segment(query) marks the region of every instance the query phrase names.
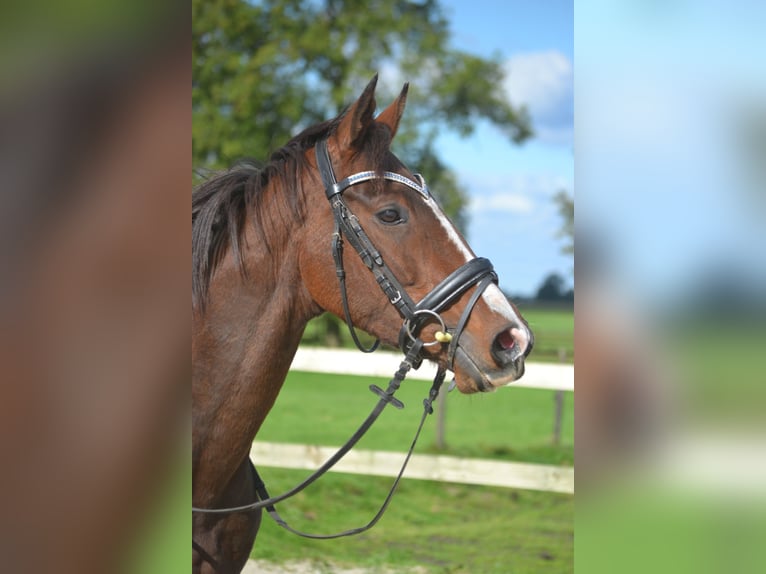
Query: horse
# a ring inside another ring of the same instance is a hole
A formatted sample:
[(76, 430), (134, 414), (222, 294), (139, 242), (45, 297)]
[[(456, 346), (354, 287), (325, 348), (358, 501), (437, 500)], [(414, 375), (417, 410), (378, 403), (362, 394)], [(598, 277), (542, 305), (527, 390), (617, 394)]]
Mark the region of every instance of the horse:
[[(256, 486), (249, 456), (250, 446), (279, 393), (308, 321), (324, 312), (333, 313), (390, 345), (399, 346), (413, 358), (431, 360), (454, 373), (456, 387), (463, 393), (490, 392), (521, 377), (534, 336), (516, 307), (503, 295), (490, 262), (476, 256), (431, 196), (422, 177), (409, 171), (390, 149), (406, 105), (408, 86), (375, 118), (376, 75), (353, 104), (337, 117), (304, 130), (273, 154), (262, 168), (242, 163), (201, 183), (192, 195), (192, 237), (193, 505), (200, 508), (224, 508), (253, 502)], [(260, 509), (249, 512), (193, 513), (193, 571), (198, 574), (241, 572), (253, 547), (262, 517)], [(342, 243), (344, 236), (360, 256), (343, 257)]]

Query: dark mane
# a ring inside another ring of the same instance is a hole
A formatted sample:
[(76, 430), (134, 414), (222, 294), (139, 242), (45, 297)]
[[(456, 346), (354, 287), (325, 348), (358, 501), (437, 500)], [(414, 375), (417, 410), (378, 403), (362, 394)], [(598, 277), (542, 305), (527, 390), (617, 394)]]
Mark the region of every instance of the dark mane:
[[(228, 170), (216, 173), (194, 189), (192, 196), (192, 294), (193, 308), (203, 310), (207, 299), (210, 280), (227, 248), (231, 249), (244, 276), (244, 255), (241, 243), (246, 219), (249, 214), (254, 214), (254, 226), (267, 249), (271, 249), (265, 227), (269, 221), (279, 217), (289, 221), (301, 223), (304, 217), (303, 195), (301, 187), (301, 171), (306, 168), (305, 151), (335, 132), (342, 118), (343, 114), (336, 118), (308, 128), (272, 154), (267, 164), (261, 167), (251, 161), (238, 162)], [(390, 143), (390, 132), (386, 129), (368, 129), (365, 146), (369, 146), (374, 165), (367, 169), (380, 170)], [(281, 185), (282, 191), (268, 207), (268, 215), (262, 207), (264, 192), (268, 185), (276, 181)], [(384, 127), (374, 124), (375, 128)]]

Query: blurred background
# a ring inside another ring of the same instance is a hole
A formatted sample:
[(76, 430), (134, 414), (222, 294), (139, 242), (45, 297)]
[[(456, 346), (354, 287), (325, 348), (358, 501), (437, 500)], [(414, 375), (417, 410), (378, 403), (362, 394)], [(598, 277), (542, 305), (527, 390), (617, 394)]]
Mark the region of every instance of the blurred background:
[(578, 2), (575, 17), (576, 42), (577, 286), (577, 348), (576, 453), (578, 480), (576, 567), (588, 572), (756, 572), (764, 569), (763, 537), (766, 532), (766, 361), (766, 241), (764, 119), (766, 96), (766, 63), (761, 23), (766, 15), (763, 4), (750, 2)]
[[(0, 548), (5, 572), (171, 572), (182, 556), (182, 570), (188, 570), (189, 508), (188, 466), (189, 312), (180, 295), (188, 288), (191, 105), (188, 28), (191, 18), (185, 4), (142, 2), (34, 1), (4, 3), (0, 9), (0, 406)], [(164, 517), (183, 516), (181, 523)]]

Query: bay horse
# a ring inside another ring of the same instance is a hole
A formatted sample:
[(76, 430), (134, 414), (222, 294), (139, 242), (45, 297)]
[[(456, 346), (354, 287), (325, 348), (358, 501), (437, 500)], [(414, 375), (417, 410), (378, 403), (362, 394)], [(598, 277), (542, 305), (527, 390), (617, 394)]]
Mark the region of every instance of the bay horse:
[[(391, 104), (374, 118), (376, 75), (357, 100), (338, 117), (307, 129), (273, 154), (264, 168), (242, 165), (208, 179), (195, 190), (192, 200), (193, 390), (193, 505), (203, 509), (230, 507), (253, 502), (256, 485), (249, 458), (251, 444), (278, 395), (308, 321), (324, 312), (332, 313), (413, 356), (429, 359), (453, 371), (457, 388), (464, 393), (492, 391), (521, 377), (534, 337), (517, 310), (500, 291), (490, 262), (477, 258), (431, 196), (421, 176), (411, 173), (389, 149), (405, 108), (408, 84)], [(217, 514), (193, 513), (193, 571), (198, 574), (241, 572), (252, 548), (261, 520), (261, 510)], [(340, 249), (344, 236), (360, 256), (344, 257)]]

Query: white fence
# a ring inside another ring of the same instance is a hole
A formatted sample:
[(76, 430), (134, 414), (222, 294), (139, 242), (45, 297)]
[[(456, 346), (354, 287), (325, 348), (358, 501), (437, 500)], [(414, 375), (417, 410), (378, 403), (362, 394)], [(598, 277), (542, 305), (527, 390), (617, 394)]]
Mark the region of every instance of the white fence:
[[(574, 493), (574, 468), (447, 456), (413, 454), (405, 472), (406, 479), (418, 479), (547, 491), (565, 493)], [(260, 466), (297, 469), (315, 470), (337, 451), (337, 447), (326, 447), (307, 445), (255, 441), (249, 456)], [(403, 453), (354, 449), (333, 467), (332, 472), (393, 477), (397, 475), (405, 457)]]
[[(405, 474), (407, 478), (507, 487), (565, 493), (574, 493), (574, 468), (448, 456), (413, 454)], [(399, 365), (401, 354), (379, 351), (371, 356), (354, 351), (334, 349), (300, 348), (292, 364), (291, 370), (369, 376), (390, 377)], [(314, 470), (333, 454), (338, 448), (320, 446), (254, 441), (250, 455), (259, 466)], [(330, 472), (396, 477), (404, 458), (404, 453), (362, 450), (353, 449)], [(574, 366), (528, 363), (524, 377), (520, 381), (512, 383), (508, 388), (520, 387), (564, 391), (574, 391)], [(411, 371), (410, 378), (432, 380), (436, 368), (425, 361), (419, 371)]]
[[(390, 378), (396, 370), (402, 358), (402, 354), (377, 350), (374, 354), (364, 354), (355, 350), (300, 347), (292, 363), (291, 370), (301, 371), (385, 377)], [(527, 363), (525, 375), (518, 381), (511, 384), (508, 388), (518, 387), (570, 391), (574, 391), (574, 366), (568, 365), (533, 363)], [(410, 371), (407, 378), (419, 380), (432, 380), (436, 371), (436, 366), (425, 360), (423, 364), (417, 371)]]

